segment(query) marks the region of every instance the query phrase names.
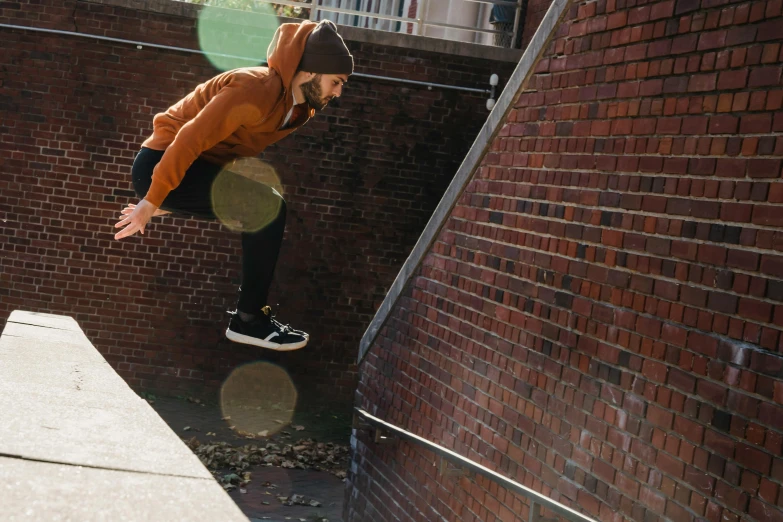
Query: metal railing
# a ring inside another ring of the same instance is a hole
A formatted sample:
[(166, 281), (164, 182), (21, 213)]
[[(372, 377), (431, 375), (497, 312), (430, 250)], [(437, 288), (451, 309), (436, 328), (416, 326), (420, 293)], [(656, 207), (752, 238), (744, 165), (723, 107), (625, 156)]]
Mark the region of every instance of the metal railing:
[[(254, 0), (254, 2), (292, 7), (298, 12), (309, 11), (309, 20), (329, 19), (338, 24), (391, 32), (410, 33), (422, 36), (435, 36), (450, 40), (467, 41), (459, 32), (464, 31), (474, 34), (473, 43), (481, 43), (479, 35), (494, 35), (493, 45), (515, 48), (523, 21), (523, 14), (526, 0), (309, 0)], [(470, 9), (471, 5), (479, 4), (475, 14), (476, 20), (472, 25), (448, 22), (437, 18), (433, 13), (433, 9), (445, 10), (447, 16), (453, 13), (460, 13)], [(489, 20), (489, 11), (497, 9), (496, 15), (503, 17), (502, 21), (489, 23), (496, 25), (502, 29), (489, 29), (481, 22)], [(433, 29), (443, 30), (443, 35), (433, 35)], [(413, 1), (415, 6), (415, 12), (410, 8)], [(491, 10), (486, 10), (485, 6), (491, 6)]]
[[(522, 0), (417, 0), (415, 15), (404, 16), (405, 7), (411, 1), (399, 0), (311, 0), (315, 7), (311, 3), (299, 4), (302, 8), (310, 9), (310, 19), (315, 21), (320, 18), (318, 13), (335, 13), (338, 19), (333, 21), (347, 25), (397, 32), (412, 32), (421, 36), (428, 36), (428, 28), (436, 28), (456, 30), (507, 37), (507, 41), (511, 43), (515, 42), (521, 19), (522, 7)], [(449, 23), (433, 18), (431, 11), (431, 7), (448, 4), (447, 11), (465, 9), (465, 5), (470, 3), (488, 5), (493, 7), (497, 6), (502, 10), (506, 8), (514, 8), (512, 31), (492, 29), (479, 26), (478, 20), (472, 25)], [(354, 4), (354, 9), (346, 8), (345, 4)], [(261, 0), (275, 4), (276, 0)], [(415, 31), (408, 30), (415, 27)]]
[[(373, 441), (378, 444), (393, 442), (396, 438), (403, 439), (426, 448), (440, 457), (439, 472), (443, 474), (453, 474), (455, 470), (447, 470), (446, 461), (455, 464), (466, 470), (483, 476), (528, 499), (530, 505), (528, 522), (544, 522), (549, 520), (542, 517), (541, 508), (547, 509), (553, 513), (571, 522), (597, 522), (578, 512), (492, 470), (435, 443), (384, 421), (359, 408), (354, 409), (354, 429), (361, 429), (374, 428)], [(459, 474), (465, 473), (458, 469)]]

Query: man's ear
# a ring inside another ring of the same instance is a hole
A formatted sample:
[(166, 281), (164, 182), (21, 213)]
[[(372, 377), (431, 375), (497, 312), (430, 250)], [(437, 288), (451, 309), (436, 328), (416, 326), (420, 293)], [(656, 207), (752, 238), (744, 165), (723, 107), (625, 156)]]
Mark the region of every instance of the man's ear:
[(316, 76), (316, 73), (307, 72), (302, 70), (296, 72), (294, 78), (294, 82), (297, 86), (308, 82)]

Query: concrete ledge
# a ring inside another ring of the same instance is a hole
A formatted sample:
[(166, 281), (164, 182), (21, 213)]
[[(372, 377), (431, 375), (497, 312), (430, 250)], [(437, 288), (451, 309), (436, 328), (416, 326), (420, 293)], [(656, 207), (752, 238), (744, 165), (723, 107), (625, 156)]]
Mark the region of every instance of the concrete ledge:
[(13, 311), (0, 338), (0, 454), (0, 520), (141, 520), (244, 521), (248, 520), (198, 459), (148, 404), (129, 388), (91, 344), (72, 317)]

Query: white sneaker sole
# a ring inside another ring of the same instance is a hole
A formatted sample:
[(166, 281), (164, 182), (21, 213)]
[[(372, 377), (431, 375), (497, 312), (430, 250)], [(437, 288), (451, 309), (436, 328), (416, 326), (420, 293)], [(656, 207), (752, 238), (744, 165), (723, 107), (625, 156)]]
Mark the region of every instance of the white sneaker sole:
[(241, 334), (228, 329), (226, 331), (226, 337), (233, 342), (252, 345), (277, 351), (292, 351), (300, 349), (306, 346), (309, 340), (309, 337), (305, 337), (303, 341), (297, 343), (283, 344), (283, 345), (258, 338)]

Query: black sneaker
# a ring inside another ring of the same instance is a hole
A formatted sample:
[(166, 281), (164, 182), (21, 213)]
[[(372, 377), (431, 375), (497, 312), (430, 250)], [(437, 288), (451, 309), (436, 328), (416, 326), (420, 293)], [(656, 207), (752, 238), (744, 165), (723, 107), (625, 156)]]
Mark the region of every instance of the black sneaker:
[(269, 306), (262, 308), (262, 314), (255, 317), (252, 321), (246, 322), (242, 320), (237, 312), (229, 312), (232, 317), (225, 335), (229, 340), (239, 343), (248, 344), (279, 351), (290, 351), (303, 348), (309, 340), (309, 335), (302, 331), (296, 330), (273, 319), (271, 310)]

